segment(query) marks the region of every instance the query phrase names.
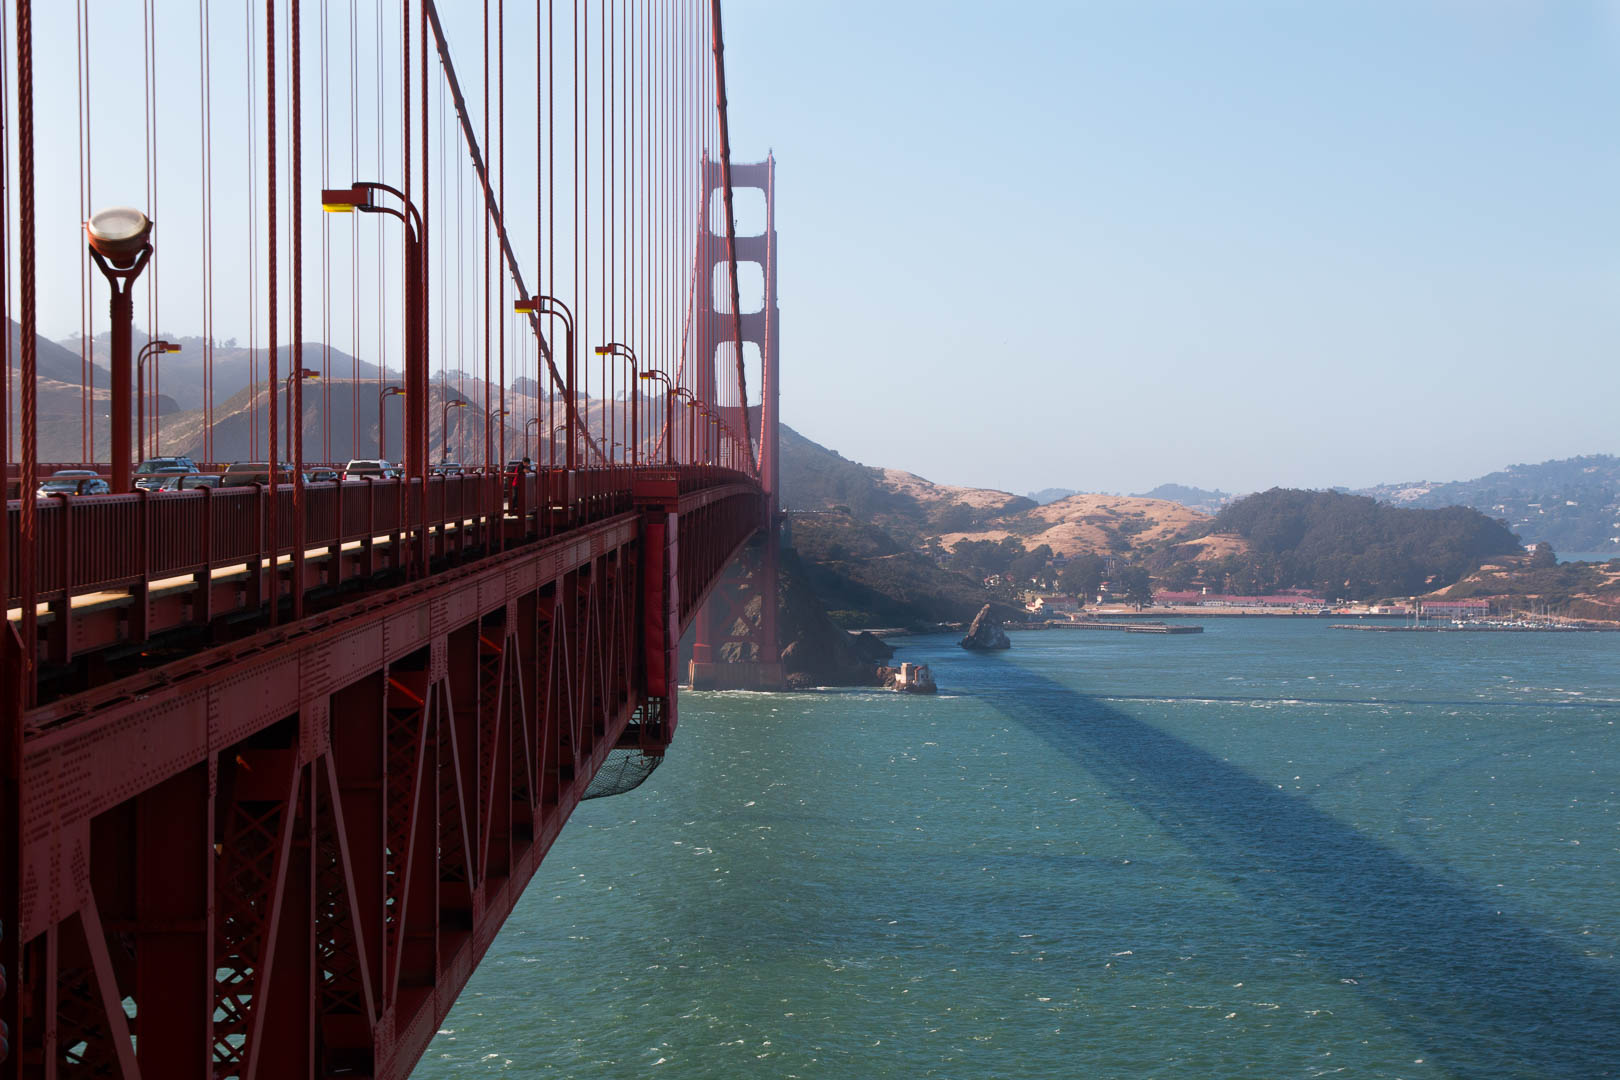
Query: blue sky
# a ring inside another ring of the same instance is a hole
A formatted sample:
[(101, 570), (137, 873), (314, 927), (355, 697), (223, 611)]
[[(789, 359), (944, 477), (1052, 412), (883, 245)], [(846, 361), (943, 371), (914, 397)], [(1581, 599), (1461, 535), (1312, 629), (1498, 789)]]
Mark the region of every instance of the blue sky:
[(1026, 490), (1049, 485), (1132, 492), (1167, 480), (1233, 489), (1472, 476), (1515, 461), (1620, 449), (1615, 420), (1620, 368), (1620, 5), (1588, 3), (1312, 3), (858, 4), (732, 3), (726, 15), (736, 155), (777, 154), (786, 421), (857, 460), (909, 468), (937, 480)]
[[(939, 481), (1002, 487), (1137, 491), (1167, 480), (1235, 490), (1469, 477), (1518, 461), (1620, 449), (1620, 1), (1454, 0), (1019, 4), (733, 0), (725, 6), (734, 154), (742, 161), (777, 154), (784, 419), (855, 460), (910, 469)], [(197, 6), (161, 1), (159, 290), (165, 330), (198, 333)], [(63, 338), (79, 329), (73, 4), (39, 4), (42, 329)], [(139, 64), (132, 85), (94, 81), (95, 204), (143, 200)], [(259, 4), (214, 3), (216, 156), (247, 144), (239, 42)], [(216, 335), (246, 337), (246, 278), (229, 238), (216, 242)], [(98, 56), (140, 35), (139, 7), (92, 0)], [(476, 98), (476, 7), (441, 3), (464, 80)], [(216, 167), (216, 216), (229, 220), (246, 170)], [(534, 37), (518, 2), (509, 13), (515, 83), (530, 79), (516, 50)], [(345, 117), (335, 119), (333, 181), (348, 173)], [(360, 157), (389, 171), (396, 151), (362, 143)], [(333, 315), (336, 344), (347, 349), (346, 300)], [(535, 241), (517, 224), (513, 240), (527, 262)], [(307, 187), (318, 186), (318, 152), (309, 149)], [(514, 91), (512, 128), (530, 124)], [(514, 163), (530, 160), (514, 135)]]

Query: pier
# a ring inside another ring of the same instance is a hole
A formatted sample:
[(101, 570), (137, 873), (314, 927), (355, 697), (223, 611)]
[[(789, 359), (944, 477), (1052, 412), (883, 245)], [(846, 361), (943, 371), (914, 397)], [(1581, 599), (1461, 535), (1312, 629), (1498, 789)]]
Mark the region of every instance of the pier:
[(1145, 634), (1201, 634), (1204, 628), (1200, 625), (1190, 624), (1169, 624), (1161, 622), (1133, 623), (1090, 621), (1075, 621), (1073, 622), (1048, 622), (1047, 627), (1053, 628), (1106, 631)]

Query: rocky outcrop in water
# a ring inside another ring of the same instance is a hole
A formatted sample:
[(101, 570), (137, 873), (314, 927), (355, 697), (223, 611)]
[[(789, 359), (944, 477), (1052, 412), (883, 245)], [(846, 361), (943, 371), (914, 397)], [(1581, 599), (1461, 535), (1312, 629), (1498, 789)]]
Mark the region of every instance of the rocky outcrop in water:
[(783, 552), (778, 630), (783, 647), (781, 656), (786, 684), (791, 690), (820, 686), (879, 686), (878, 668), (892, 657), (895, 650), (876, 635), (868, 632), (852, 633), (835, 624), (805, 580), (797, 557), (790, 552)]
[(973, 620), (967, 634), (959, 642), (960, 647), (972, 651), (991, 651), (1011, 648), (1011, 642), (999, 622), (992, 614), (991, 605), (986, 604), (980, 610)]

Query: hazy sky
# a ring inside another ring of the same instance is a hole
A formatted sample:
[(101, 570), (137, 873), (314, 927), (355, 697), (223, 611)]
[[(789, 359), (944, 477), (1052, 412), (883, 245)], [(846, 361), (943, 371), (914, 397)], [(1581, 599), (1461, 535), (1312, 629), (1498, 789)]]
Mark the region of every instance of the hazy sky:
[(1516, 462), (1620, 448), (1620, 4), (1583, 2), (1132, 2), (1026, 5), (749, 1), (726, 7), (734, 150), (741, 159), (777, 152), (785, 420), (855, 460), (907, 468), (937, 480), (1025, 491), (1049, 485), (1134, 492), (1168, 480), (1236, 490), (1468, 477)]
[[(733, 0), (725, 6), (733, 147), (739, 161), (777, 153), (784, 419), (855, 460), (910, 469), (936, 480), (1025, 491), (1046, 486), (1135, 492), (1167, 480), (1232, 490), (1469, 477), (1515, 462), (1620, 448), (1620, 0), (1335, 0), (1025, 4)], [(164, 330), (199, 333), (198, 5), (159, 0), (160, 192), (155, 201)], [(73, 4), (37, 2), (41, 152), (41, 329), (56, 338), (79, 330)], [(241, 43), (264, 7), (225, 0), (210, 5), (215, 65), (216, 336), (246, 336), (247, 296), (241, 225), (249, 140)], [(101, 61), (133, 42), (131, 82), (93, 79), (93, 204), (143, 203), (139, 5), (93, 0), (92, 50)], [(440, 0), (469, 97), (477, 98), (477, 6)], [(514, 87), (533, 80), (519, 54), (533, 36), (533, 5), (508, 4)], [(347, 112), (335, 105), (327, 177), (344, 184), (351, 172)], [(356, 171), (390, 173), (398, 153), (360, 136)], [(346, 0), (331, 0), (333, 54), (346, 55)], [(513, 243), (532, 264), (532, 220), (516, 214)], [(335, 343), (348, 349), (347, 300), (332, 314)], [(514, 131), (533, 126), (515, 89), (508, 100)], [(360, 35), (361, 92), (369, 85), (370, 35)], [(305, 152), (308, 188), (322, 180), (317, 148)], [(318, 130), (315, 93), (306, 93), (307, 130)], [(89, 307), (105, 330), (104, 292)], [(512, 203), (533, 199), (515, 176)], [(362, 24), (378, 0), (356, 0)], [(513, 146), (517, 175), (529, 151)]]

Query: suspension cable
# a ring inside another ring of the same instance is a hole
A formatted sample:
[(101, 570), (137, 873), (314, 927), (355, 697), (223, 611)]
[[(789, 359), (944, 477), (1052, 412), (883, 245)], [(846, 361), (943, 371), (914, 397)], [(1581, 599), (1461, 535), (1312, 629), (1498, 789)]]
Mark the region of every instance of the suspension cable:
[[(85, 222), (90, 217), (89, 201), (92, 197), (91, 144), (90, 138), (91, 116), (89, 97), (89, 29), (84, 0), (78, 0), (76, 8), (76, 40), (78, 115), (80, 220)], [(92, 411), (93, 396), (94, 338), (92, 307), (89, 302), (92, 285), (91, 268), (87, 244), (80, 244), (80, 279), (81, 320), (80, 337), (81, 371), (81, 458), (86, 464), (94, 461), (94, 425)]]
[(250, 433), (249, 458), (256, 461), (259, 456), (259, 361), (257, 345), (258, 315), (258, 271), (257, 122), (255, 103), (257, 92), (257, 56), (253, 0), (244, 0), (248, 63), (246, 67), (247, 90), (244, 101), (247, 123), (247, 151), (245, 155), (249, 206), (246, 221), (248, 259), (249, 377), (250, 393), (248, 407)]
[(206, 461), (214, 461), (214, 375), (213, 254), (212, 122), (211, 105), (211, 9), (205, 0), (198, 0), (199, 41), (199, 92), (202, 124), (200, 164), (202, 196), (201, 201), (202, 323), (203, 407), (201, 454)]

